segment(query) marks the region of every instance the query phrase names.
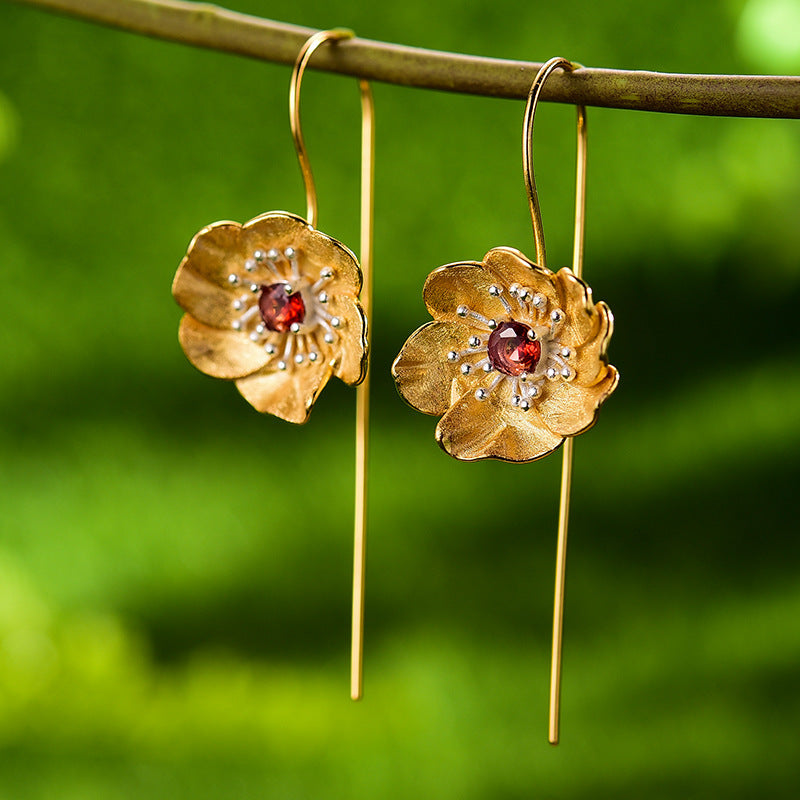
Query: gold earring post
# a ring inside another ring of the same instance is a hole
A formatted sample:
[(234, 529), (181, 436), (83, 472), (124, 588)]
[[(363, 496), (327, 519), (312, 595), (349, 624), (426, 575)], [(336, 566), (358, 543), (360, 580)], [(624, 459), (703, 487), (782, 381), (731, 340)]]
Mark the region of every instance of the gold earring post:
[(361, 204), (361, 232), (360, 253), (363, 278), (361, 300), (367, 320), (367, 355), (368, 363), (365, 380), (357, 387), (356, 414), (356, 460), (354, 553), (351, 652), (351, 699), (360, 700), (363, 693), (363, 638), (366, 550), (368, 446), (369, 394), (370, 379), (369, 366), (371, 339), (372, 270), (374, 160), (374, 102), (369, 82), (362, 80), (360, 84), (362, 109)]
[[(559, 506), (555, 582), (548, 739), (551, 744), (558, 745), (560, 736), (560, 699), (567, 542), (574, 442), (571, 436), (564, 441)], [(533, 171), (533, 125), (535, 111), (543, 85), (551, 73), (558, 69), (572, 72), (577, 66), (562, 58), (553, 58), (544, 64), (534, 79), (526, 107), (523, 126), (523, 167), (532, 221), (536, 253), (536, 264), (546, 268), (546, 252), (541, 213)], [(575, 221), (573, 255), (573, 271), (579, 279), (582, 274), (584, 235), (587, 148), (586, 112), (584, 106), (577, 106), (577, 128), (578, 132)]]
[(317, 227), (317, 198), (314, 180), (303, 137), (300, 116), (300, 92), (303, 75), (314, 52), (324, 43), (330, 41), (339, 41), (355, 37), (354, 31), (346, 29), (333, 29), (320, 31), (308, 38), (298, 54), (291, 77), (289, 102), (290, 112), (290, 126), (305, 187), (307, 204), (307, 221), (313, 228)]
[[(356, 429), (354, 539), (351, 654), (351, 696), (353, 700), (361, 699), (363, 692), (363, 633), (366, 553), (368, 446), (369, 416), (369, 351), (371, 336), (372, 268), (374, 159), (374, 103), (370, 84), (365, 80), (360, 80), (362, 116), (360, 203), (360, 254), (362, 277), (361, 303), (366, 318), (367, 362), (364, 379), (356, 390)], [(346, 29), (332, 29), (316, 33), (307, 40), (298, 54), (290, 82), (290, 125), (306, 192), (308, 223), (315, 228), (317, 223), (317, 198), (314, 180), (303, 137), (300, 116), (300, 92), (303, 75), (313, 53), (325, 42), (353, 38), (354, 32)]]
[[(574, 439), (569, 437), (565, 440), (563, 451), (557, 547), (551, 673), (549, 729), (549, 742), (554, 745), (559, 743), (560, 716), (560, 694), (566, 561), (566, 555)], [(576, 188), (576, 204), (573, 261), (573, 271), (579, 279), (582, 275), (586, 173), (586, 112), (583, 106), (577, 108), (578, 124), (578, 146)]]

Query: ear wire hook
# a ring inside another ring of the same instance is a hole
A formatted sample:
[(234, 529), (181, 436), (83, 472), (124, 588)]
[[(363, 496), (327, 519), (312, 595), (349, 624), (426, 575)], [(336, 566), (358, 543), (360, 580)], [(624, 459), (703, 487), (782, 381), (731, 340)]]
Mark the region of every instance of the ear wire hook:
[[(566, 557), (573, 451), (573, 438), (569, 437), (564, 441), (560, 496), (556, 564), (549, 718), (549, 742), (554, 745), (559, 743), (560, 714), (560, 697)], [(533, 171), (533, 128), (535, 112), (544, 83), (556, 69), (573, 72), (579, 66), (565, 59), (556, 57), (549, 60), (541, 67), (534, 80), (528, 97), (523, 124), (523, 169), (532, 222), (536, 253), (536, 264), (546, 268), (546, 249), (540, 208)], [(578, 278), (582, 277), (585, 209), (587, 145), (586, 111), (584, 106), (577, 105), (577, 126), (578, 138), (577, 155), (575, 220), (572, 270)]]
[(360, 700), (363, 692), (363, 637), (366, 553), (368, 454), (370, 373), (369, 364), (371, 358), (373, 209), (374, 205), (374, 151), (375, 143), (374, 120), (374, 103), (370, 84), (365, 80), (359, 80), (362, 110), (361, 219), (360, 253), (363, 278), (361, 301), (367, 321), (367, 367), (364, 380), (356, 388), (356, 460), (355, 493), (354, 550), (351, 655), (351, 699)]
[(315, 184), (303, 136), (300, 115), (300, 92), (302, 80), (307, 66), (314, 52), (323, 44), (329, 41), (333, 42), (353, 38), (354, 32), (347, 29), (331, 29), (317, 32), (307, 39), (298, 54), (291, 77), (289, 102), (290, 126), (305, 187), (307, 204), (307, 220), (312, 227), (316, 227), (317, 215), (317, 198)]
[[(363, 695), (363, 631), (365, 584), (367, 509), (367, 479), (369, 412), (369, 358), (371, 342), (372, 264), (374, 185), (374, 101), (369, 81), (359, 80), (362, 114), (361, 156), (360, 261), (363, 280), (360, 299), (366, 317), (367, 359), (366, 378), (356, 387), (356, 432), (354, 546), (351, 657), (351, 698), (358, 701)], [(342, 28), (316, 32), (306, 41), (297, 56), (290, 83), (290, 126), (305, 187), (307, 204), (307, 222), (314, 228), (317, 223), (317, 198), (314, 180), (303, 137), (300, 116), (300, 92), (303, 75), (314, 52), (323, 44), (353, 38), (354, 31)]]

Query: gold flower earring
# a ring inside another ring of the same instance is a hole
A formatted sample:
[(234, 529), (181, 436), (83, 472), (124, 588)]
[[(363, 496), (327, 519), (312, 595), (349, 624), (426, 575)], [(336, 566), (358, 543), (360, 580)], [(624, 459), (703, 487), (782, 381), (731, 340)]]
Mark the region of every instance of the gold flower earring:
[(185, 311), (179, 330), (179, 341), (190, 362), (206, 375), (234, 381), (240, 393), (254, 408), (293, 423), (306, 423), (317, 397), (332, 375), (357, 388), (355, 549), (354, 566), (351, 695), (357, 700), (361, 695), (366, 509), (366, 471), (368, 416), (368, 315), (370, 311), (374, 156), (374, 106), (369, 82), (360, 80), (362, 108), (361, 217), (361, 265), (347, 246), (317, 230), (317, 195), (300, 125), (300, 87), (309, 59), (320, 45), (354, 37), (352, 30), (336, 29), (313, 34), (300, 49), (290, 83), (290, 124), (306, 191), (307, 219), (284, 211), (265, 212), (244, 224), (225, 221), (206, 226), (192, 240), (176, 274), (172, 288), (174, 298)]
[(613, 329), (613, 317), (605, 302), (593, 303), (591, 289), (581, 280), (584, 232), (586, 147), (586, 116), (584, 107), (577, 106), (578, 144), (575, 228), (573, 266), (554, 273), (547, 269), (543, 228), (533, 172), (533, 127), (535, 110), (546, 78), (557, 69), (572, 72), (577, 65), (558, 57), (546, 62), (536, 75), (528, 97), (523, 126), (523, 168), (535, 240), (535, 263), (515, 249), (500, 246), (489, 251), (481, 262), (458, 262), (441, 267), (428, 275), (422, 295), (433, 320), (411, 334), (391, 368), (400, 394), (415, 409), (441, 418), (436, 427), (436, 440), (448, 454), (465, 462), (488, 458), (525, 463), (544, 457), (564, 444), (560, 502), (551, 677), (549, 742), (559, 743), (560, 677), (566, 547), (573, 437), (594, 425), (600, 405), (617, 388), (618, 371), (607, 363), (606, 350)]

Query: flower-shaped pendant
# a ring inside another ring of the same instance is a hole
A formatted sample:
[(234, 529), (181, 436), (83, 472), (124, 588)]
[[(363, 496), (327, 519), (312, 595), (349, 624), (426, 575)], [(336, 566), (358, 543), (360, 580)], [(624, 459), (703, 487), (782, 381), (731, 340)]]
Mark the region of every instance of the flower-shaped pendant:
[(392, 368), (400, 395), (415, 409), (433, 415), (443, 415), (436, 428), (436, 439), (447, 453), (464, 461), (493, 458), (520, 463), (540, 459), (560, 446), (565, 438), (583, 432), (594, 423), (600, 405), (614, 390), (618, 381), (617, 369), (607, 364), (606, 349), (613, 327), (613, 316), (605, 303), (592, 301), (591, 290), (566, 267), (555, 273), (536, 265), (512, 247), (493, 248), (481, 262), (459, 262), (439, 268), (428, 276), (422, 295), (434, 320), (416, 330), (405, 343)]
[(339, 242), (312, 228), (304, 219), (286, 212), (268, 212), (244, 224), (221, 221), (205, 227), (193, 238), (176, 274), (172, 289), (176, 301), (186, 312), (180, 323), (179, 340), (190, 362), (206, 375), (234, 381), (241, 394), (255, 409), (295, 423), (305, 423), (320, 391), (333, 374), (351, 386), (363, 381), (366, 369), (366, 318), (358, 299), (363, 279), (355, 255)]

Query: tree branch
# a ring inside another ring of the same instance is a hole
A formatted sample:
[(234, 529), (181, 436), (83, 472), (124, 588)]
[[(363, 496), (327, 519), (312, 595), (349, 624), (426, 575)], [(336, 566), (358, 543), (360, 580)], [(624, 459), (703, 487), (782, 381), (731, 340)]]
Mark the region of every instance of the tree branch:
[[(704, 115), (779, 118), (800, 118), (800, 78), (784, 76), (691, 75), (590, 68), (584, 68), (569, 74), (554, 74), (543, 90), (541, 99), (555, 102), (635, 110)], [(314, 30), (233, 12), (210, 4), (168, 0), (16, 0), (28, 4), (141, 34), (278, 63), (292, 64), (303, 42)], [(480, 95), (524, 99), (541, 64), (470, 56), (422, 49), (356, 38), (324, 49), (314, 56), (313, 68), (400, 85)]]

